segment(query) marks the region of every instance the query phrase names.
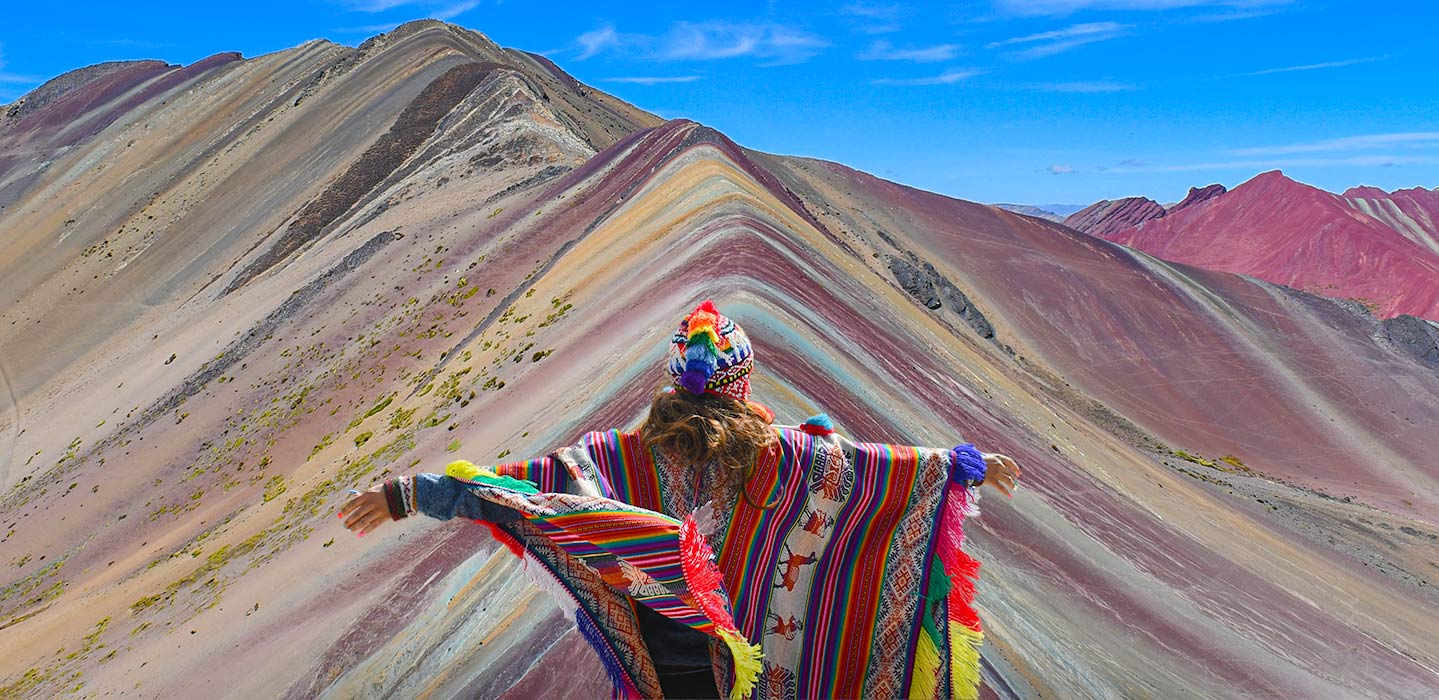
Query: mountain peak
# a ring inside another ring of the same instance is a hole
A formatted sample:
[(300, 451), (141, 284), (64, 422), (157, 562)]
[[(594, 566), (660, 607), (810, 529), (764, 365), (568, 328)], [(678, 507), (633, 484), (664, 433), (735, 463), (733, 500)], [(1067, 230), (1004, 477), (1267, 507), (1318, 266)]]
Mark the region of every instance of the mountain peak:
[(369, 37), (356, 48), (362, 53), (369, 53), (373, 49), (395, 44), (409, 37), (430, 31), (447, 33), (463, 43), (469, 43), (471, 49), (478, 49), (481, 53), (488, 54), (494, 59), (504, 56), (504, 50), (486, 35), (477, 31), (455, 24), (435, 19), (417, 19), (405, 22), (388, 31)]
[(1338, 200), (1338, 195), (1286, 176), (1281, 170), (1276, 169), (1261, 173), (1234, 188), (1231, 193), (1243, 193), (1240, 199), (1257, 198), (1274, 201), (1280, 201), (1284, 198), (1297, 197), (1313, 197), (1322, 194), (1322, 199)]
[(1298, 189), (1310, 190), (1327, 194), (1334, 194), (1284, 175), (1283, 170), (1275, 169), (1260, 173), (1237, 186), (1232, 191), (1238, 191), (1242, 189), (1253, 189), (1262, 190), (1269, 193), (1287, 191)]
[(1347, 198), (1382, 198), (1386, 197), (1390, 194), (1381, 188), (1367, 185), (1361, 185), (1352, 187), (1344, 191), (1341, 196)]
[(1222, 184), (1217, 183), (1202, 187), (1191, 187), (1185, 199), (1168, 210), (1171, 213), (1192, 206), (1199, 204), (1224, 194), (1227, 190)]

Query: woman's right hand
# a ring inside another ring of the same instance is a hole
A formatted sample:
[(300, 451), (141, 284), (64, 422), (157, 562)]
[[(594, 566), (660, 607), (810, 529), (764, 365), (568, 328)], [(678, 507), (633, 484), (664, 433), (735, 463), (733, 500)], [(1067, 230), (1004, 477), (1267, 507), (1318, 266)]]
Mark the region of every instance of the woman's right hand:
[(982, 453), (986, 466), (986, 474), (983, 484), (992, 486), (1011, 498), (1014, 491), (1017, 487), (1020, 470), (1014, 460), (1006, 455), (994, 453)]
[(355, 496), (343, 505), (338, 516), (343, 518), (345, 527), (361, 536), (392, 520), (382, 484), (377, 484), (365, 492)]

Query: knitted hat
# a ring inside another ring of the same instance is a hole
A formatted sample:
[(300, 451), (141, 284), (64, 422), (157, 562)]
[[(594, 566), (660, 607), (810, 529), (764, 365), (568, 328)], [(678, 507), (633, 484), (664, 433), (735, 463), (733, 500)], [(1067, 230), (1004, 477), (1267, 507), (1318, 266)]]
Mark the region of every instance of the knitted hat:
[(773, 420), (773, 413), (762, 405), (749, 401), (750, 391), (749, 375), (753, 366), (753, 354), (749, 339), (738, 325), (718, 312), (712, 301), (706, 300), (681, 321), (671, 343), (668, 364), (676, 389), (695, 394), (719, 394), (745, 403), (768, 420)]

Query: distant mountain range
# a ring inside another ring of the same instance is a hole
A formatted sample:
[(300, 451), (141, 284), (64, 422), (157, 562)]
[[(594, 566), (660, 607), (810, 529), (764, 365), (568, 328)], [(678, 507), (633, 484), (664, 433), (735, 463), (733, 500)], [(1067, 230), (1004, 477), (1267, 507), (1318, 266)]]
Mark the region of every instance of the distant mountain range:
[(1013, 212), (1057, 222), (1061, 222), (1071, 214), (1085, 208), (1083, 204), (1040, 204), (1034, 205), (999, 203), (992, 206)]
[(1193, 189), (1181, 203), (1166, 207), (1144, 196), (1100, 201), (1066, 217), (1062, 223), (1072, 228), (1141, 250), (1162, 259), (1246, 275), (1318, 294), (1355, 300), (1377, 315), (1387, 318), (1408, 314), (1439, 321), (1439, 190), (1416, 188), (1388, 192), (1372, 187), (1356, 187), (1337, 195), (1293, 180), (1277, 170), (1265, 172), (1229, 191), (1219, 184)]

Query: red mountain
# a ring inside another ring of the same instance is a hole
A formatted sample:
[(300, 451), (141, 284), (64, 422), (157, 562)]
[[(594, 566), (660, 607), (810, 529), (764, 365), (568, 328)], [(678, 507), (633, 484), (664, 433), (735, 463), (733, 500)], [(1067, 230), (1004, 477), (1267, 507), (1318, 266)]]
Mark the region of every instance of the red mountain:
[(1153, 200), (1143, 197), (1129, 197), (1116, 200), (1102, 200), (1070, 215), (1062, 222), (1071, 228), (1099, 236), (1105, 236), (1127, 230), (1152, 219), (1165, 216), (1166, 212), (1165, 208)]
[(1294, 181), (1276, 170), (1264, 173), (1228, 192), (1193, 190), (1183, 204), (1120, 229), (1113, 221), (1097, 225), (1072, 217), (1065, 223), (1105, 239), (1134, 247), (1162, 259), (1242, 274), (1328, 296), (1357, 299), (1383, 318), (1410, 314), (1439, 321), (1439, 193), (1419, 188), (1388, 193), (1369, 187), (1351, 189), (1340, 196)]
[(1419, 187), (1387, 193), (1375, 187), (1355, 187), (1345, 192), (1342, 197), (1356, 208), (1371, 216), (1384, 222), (1409, 239), (1439, 253), (1439, 190), (1427, 190)]

